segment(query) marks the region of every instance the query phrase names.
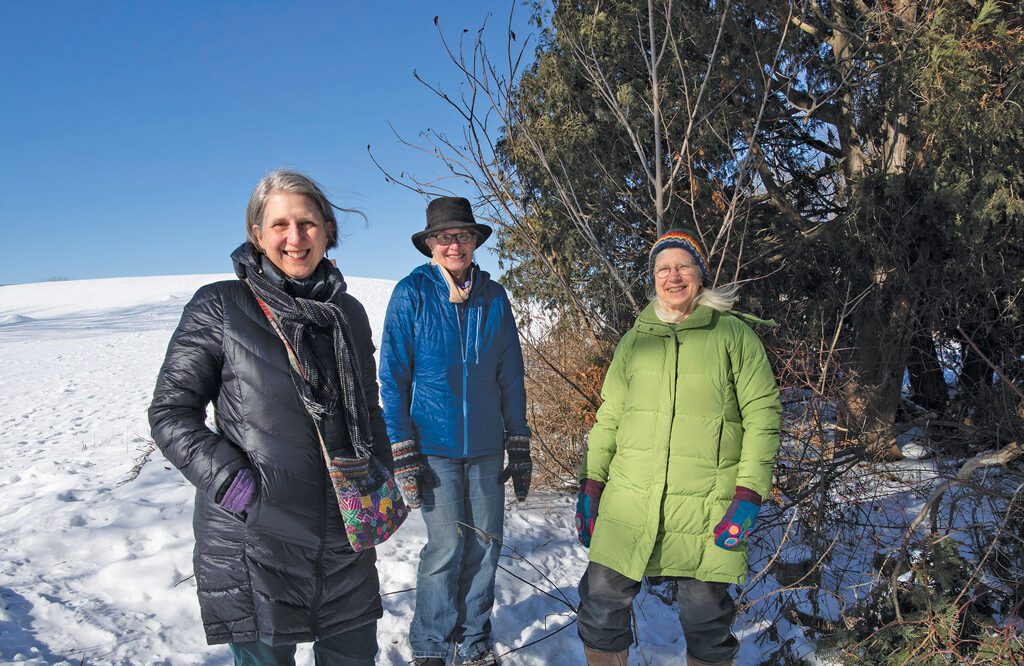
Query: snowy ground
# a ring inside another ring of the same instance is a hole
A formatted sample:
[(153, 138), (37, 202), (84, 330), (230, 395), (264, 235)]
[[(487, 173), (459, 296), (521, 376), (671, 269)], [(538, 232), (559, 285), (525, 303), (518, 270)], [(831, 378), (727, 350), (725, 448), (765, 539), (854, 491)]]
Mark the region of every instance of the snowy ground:
[[(192, 578), (192, 489), (157, 453), (147, 461), (136, 479), (125, 484), (149, 437), (146, 410), (165, 347), (185, 303), (198, 286), (227, 276), (208, 275), (58, 282), (0, 287), (0, 392), (5, 410), (0, 418), (0, 650), (0, 663), (47, 664), (229, 664), (227, 647), (205, 645)], [(575, 605), (575, 586), (586, 564), (586, 553), (573, 536), (573, 497), (536, 492), (523, 508), (511, 508), (506, 519), (506, 543), (528, 559), (530, 565), (508, 553), (498, 574), (494, 632), (498, 654), (519, 648), (504, 658), (504, 664), (578, 665), (584, 662), (568, 605), (541, 593), (515, 576)], [(395, 537), (378, 550), (386, 616), (379, 622), (380, 664), (404, 664), (412, 658), (405, 639), (412, 612), (417, 556), (426, 532), (416, 513)], [(631, 651), (631, 664), (679, 664), (685, 649), (673, 609), (644, 591), (636, 602), (641, 646)], [(378, 337), (393, 282), (350, 277), (349, 289), (365, 306)], [(773, 644), (751, 640), (759, 629), (741, 620), (735, 629), (744, 640), (738, 666), (758, 664)], [(299, 664), (313, 663), (308, 649), (300, 648)]]

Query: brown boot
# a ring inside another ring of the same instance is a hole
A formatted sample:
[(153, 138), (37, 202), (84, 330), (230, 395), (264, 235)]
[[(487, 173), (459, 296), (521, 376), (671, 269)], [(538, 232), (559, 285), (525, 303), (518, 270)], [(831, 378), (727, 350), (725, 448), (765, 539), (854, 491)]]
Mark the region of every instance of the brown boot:
[(585, 654), (588, 666), (627, 666), (628, 660), (628, 650), (624, 650), (619, 652), (604, 652), (593, 650), (584, 645)]
[(687, 666), (732, 666), (735, 661), (731, 660), (720, 662), (707, 662), (697, 658), (692, 655), (687, 651), (686, 656), (686, 662)]

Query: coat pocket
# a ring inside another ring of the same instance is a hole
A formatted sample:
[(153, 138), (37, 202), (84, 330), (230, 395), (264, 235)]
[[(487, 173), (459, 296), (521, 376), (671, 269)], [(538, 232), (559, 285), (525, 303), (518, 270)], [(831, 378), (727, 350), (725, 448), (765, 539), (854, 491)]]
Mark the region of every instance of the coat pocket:
[(722, 416), (718, 421), (718, 428), (715, 442), (716, 467), (721, 468), (723, 460), (722, 450), (723, 448), (723, 438), (725, 431), (725, 420)]
[(727, 468), (732, 467), (738, 464), (741, 453), (743, 434), (743, 429), (740, 423), (723, 418), (719, 431), (718, 446), (718, 457), (719, 467)]

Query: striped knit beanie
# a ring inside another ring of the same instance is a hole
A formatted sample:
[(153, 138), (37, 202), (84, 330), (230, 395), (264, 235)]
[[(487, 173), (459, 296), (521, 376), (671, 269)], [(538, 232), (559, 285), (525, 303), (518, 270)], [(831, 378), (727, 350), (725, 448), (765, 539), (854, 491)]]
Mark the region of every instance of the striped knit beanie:
[(667, 232), (654, 243), (649, 254), (649, 270), (653, 276), (655, 259), (658, 253), (669, 248), (677, 248), (685, 250), (692, 256), (700, 271), (703, 286), (710, 286), (710, 281), (707, 256), (696, 233), (675, 229)]

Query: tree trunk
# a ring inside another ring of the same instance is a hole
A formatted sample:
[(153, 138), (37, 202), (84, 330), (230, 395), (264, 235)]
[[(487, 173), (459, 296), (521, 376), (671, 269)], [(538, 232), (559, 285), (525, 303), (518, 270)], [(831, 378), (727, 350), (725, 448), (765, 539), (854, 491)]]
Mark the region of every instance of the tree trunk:
[(902, 454), (896, 443), (893, 428), (901, 395), (903, 374), (906, 367), (909, 349), (907, 327), (910, 305), (905, 297), (897, 299), (889, 313), (882, 311), (887, 298), (879, 297), (873, 300), (873, 308), (866, 306), (854, 317), (855, 345), (849, 366), (851, 375), (844, 386), (839, 426), (844, 429), (847, 438), (855, 440), (865, 447), (871, 457), (886, 460), (902, 459)]
[[(894, 437), (893, 431), (899, 399), (901, 382), (897, 372), (890, 369), (887, 377), (865, 377), (858, 375), (849, 379), (844, 386), (840, 425), (848, 438), (864, 445), (870, 458), (884, 460), (899, 460), (903, 457)], [(865, 349), (857, 353), (864, 363), (868, 354)]]
[[(963, 368), (959, 380), (961, 395), (966, 398), (973, 394), (983, 393), (992, 386), (994, 371), (971, 347), (965, 343)], [(985, 353), (991, 356), (992, 350), (985, 334), (980, 332), (971, 339)]]
[(909, 350), (908, 371), (912, 396), (917, 403), (926, 409), (940, 411), (944, 409), (948, 401), (948, 391), (934, 342), (929, 332), (925, 331), (918, 331), (913, 336)]
[[(960, 398), (969, 409), (965, 420), (968, 424), (980, 427), (991, 425), (995, 390), (993, 384), (994, 370), (984, 358), (976, 352), (972, 346), (965, 341), (963, 368), (958, 382)], [(979, 328), (972, 333), (969, 329), (965, 329), (973, 342), (984, 355), (998, 363), (998, 351), (994, 349), (993, 341), (986, 330)]]

